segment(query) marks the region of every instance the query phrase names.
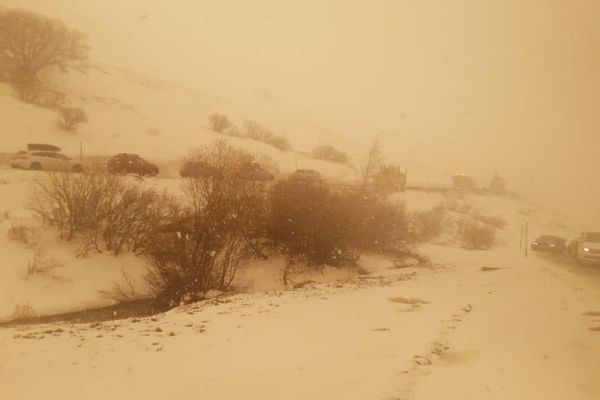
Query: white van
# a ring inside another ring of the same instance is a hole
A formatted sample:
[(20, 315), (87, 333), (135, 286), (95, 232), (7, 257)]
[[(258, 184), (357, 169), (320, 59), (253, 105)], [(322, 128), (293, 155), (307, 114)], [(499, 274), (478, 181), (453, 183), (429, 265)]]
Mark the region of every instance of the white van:
[(583, 232), (580, 237), (578, 241), (577, 257), (579, 264), (594, 263), (600, 263), (600, 232)]

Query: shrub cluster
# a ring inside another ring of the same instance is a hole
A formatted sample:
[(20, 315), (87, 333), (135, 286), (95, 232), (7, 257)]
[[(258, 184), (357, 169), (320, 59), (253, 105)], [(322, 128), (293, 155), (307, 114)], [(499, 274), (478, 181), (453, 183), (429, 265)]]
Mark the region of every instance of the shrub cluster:
[(119, 176), (96, 173), (84, 174), (56, 173), (47, 173), (44, 178), (34, 181), (33, 197), (29, 207), (47, 223), (57, 227), (63, 239), (70, 240), (78, 236), (84, 239), (83, 256), (91, 250), (101, 251), (102, 246), (115, 254), (119, 254), (125, 249), (140, 253), (156, 225), (169, 220), (176, 211), (171, 198)]
[(444, 229), (445, 221), (445, 210), (439, 206), (429, 210), (425, 210), (417, 209), (412, 211), (409, 215), (409, 237), (414, 241), (430, 241), (439, 237)]
[(474, 250), (477, 249), (489, 249), (495, 241), (495, 234), (494, 227), (480, 222), (465, 218), (458, 221), (458, 235), (461, 245), (466, 248)]
[(346, 153), (339, 150), (331, 145), (319, 145), (313, 149), (312, 154), (314, 158), (326, 161), (334, 162), (343, 164), (348, 162), (348, 157)]
[(172, 222), (159, 228), (151, 238), (147, 246), (147, 253), (151, 259), (148, 281), (159, 299), (170, 305), (201, 298), (210, 290), (226, 290), (232, 282), (239, 267), (262, 250), (261, 240), (265, 239), (264, 228), (266, 205), (266, 181), (241, 179), (238, 171), (252, 159), (249, 154), (236, 150), (221, 141), (211, 146), (200, 149), (192, 158), (196, 161), (208, 163), (221, 173), (208, 176), (188, 178), (183, 185), (186, 194), (184, 207)]
[(286, 136), (276, 134), (269, 129), (253, 121), (246, 121), (243, 125), (243, 130), (240, 130), (226, 115), (215, 113), (208, 117), (210, 128), (216, 132), (229, 136), (247, 138), (268, 144), (280, 150), (284, 151), (290, 149), (290, 144), (289, 140)]
[(383, 250), (401, 243), (405, 237), (406, 229), (406, 220), (403, 208), (393, 205), (386, 199), (362, 190), (348, 193), (337, 192), (317, 181), (306, 181), (290, 179), (275, 183), (271, 191), (269, 215), (267, 228), (270, 241), (286, 255), (288, 267), (292, 268), (299, 265), (320, 268), (326, 265), (335, 266), (354, 265), (362, 251)]

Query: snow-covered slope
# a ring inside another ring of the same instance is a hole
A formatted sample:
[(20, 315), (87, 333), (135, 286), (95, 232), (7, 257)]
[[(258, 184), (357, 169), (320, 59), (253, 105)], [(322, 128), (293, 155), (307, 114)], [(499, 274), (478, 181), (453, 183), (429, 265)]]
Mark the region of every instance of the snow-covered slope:
[(65, 132), (57, 125), (57, 115), (55, 111), (19, 101), (14, 96), (13, 90), (7, 84), (0, 84), (0, 109), (2, 113), (2, 123), (0, 127), (0, 152), (14, 152), (24, 148), (26, 143), (39, 142), (56, 144), (68, 154), (78, 156), (81, 143), (85, 155), (110, 155), (121, 152), (136, 153), (159, 163), (178, 161), (192, 149), (222, 138), (250, 152), (267, 155), (275, 160), (284, 173), (300, 168), (316, 169), (332, 178), (349, 180), (354, 179), (354, 171), (349, 167), (315, 160), (301, 152), (292, 150), (283, 152), (271, 146), (248, 139), (230, 138), (219, 134), (208, 128), (208, 116), (214, 112), (224, 113), (240, 125), (247, 120), (254, 119), (277, 132), (289, 135), (293, 148), (307, 150), (320, 143), (327, 134), (320, 128), (289, 122), (293, 129), (277, 130), (283, 124), (273, 117), (266, 121), (242, 111), (238, 112), (223, 99), (218, 96), (205, 95), (168, 82), (146, 77), (116, 67), (93, 65), (84, 72), (73, 71), (68, 74), (55, 73), (46, 78), (52, 86), (66, 95), (66, 105), (83, 109), (86, 113), (89, 121), (80, 125), (76, 132)]
[[(308, 285), (295, 291), (252, 292), (186, 305), (157, 316), (89, 324), (73, 323), (22, 326), (0, 329), (0, 386), (7, 397), (16, 400), (36, 398), (59, 399), (195, 399), (200, 396), (215, 399), (430, 399), (533, 398), (593, 400), (600, 391), (596, 376), (600, 369), (598, 273), (573, 269), (559, 259), (532, 253), (527, 259), (518, 244), (522, 221), (529, 221), (532, 233), (546, 229), (558, 229), (567, 222), (514, 199), (491, 196), (469, 195), (452, 200), (466, 201), (491, 214), (502, 215), (509, 223), (500, 233), (500, 241), (489, 251), (473, 251), (435, 243), (422, 246), (421, 251), (432, 260), (426, 267), (398, 268), (374, 257), (366, 260), (370, 274), (353, 280)], [(44, 311), (44, 305), (71, 295), (71, 303), (79, 301), (94, 278), (98, 287), (108, 283), (96, 273), (103, 262), (104, 271), (114, 271), (123, 258), (109, 260), (98, 256), (88, 265), (76, 265), (76, 258), (67, 259), (66, 268), (55, 271), (60, 279), (38, 277), (34, 280), (6, 283), (23, 265), (2, 266), (4, 290), (16, 285), (20, 293), (36, 293), (38, 303), (31, 305)], [(448, 200), (448, 194), (408, 192), (400, 196), (410, 209), (431, 207)], [(28, 172), (2, 171), (0, 190), (25, 196)], [(10, 250), (15, 246), (6, 242), (4, 231), (9, 228), (11, 218), (0, 223), (0, 247)], [(10, 215), (26, 218), (27, 211), (9, 203)], [(163, 179), (154, 183), (170, 185), (172, 180)], [(0, 299), (1, 304), (14, 299)]]

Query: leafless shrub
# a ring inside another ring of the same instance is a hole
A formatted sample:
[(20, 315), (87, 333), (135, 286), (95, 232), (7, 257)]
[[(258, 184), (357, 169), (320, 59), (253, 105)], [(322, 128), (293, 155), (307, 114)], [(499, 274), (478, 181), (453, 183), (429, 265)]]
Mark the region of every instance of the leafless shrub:
[(270, 195), (270, 211), (268, 229), (270, 240), (287, 256), (287, 264), (283, 276), (285, 281), (292, 274), (305, 268), (320, 270), (326, 265), (337, 267), (354, 267), (362, 251), (385, 251), (403, 244), (406, 236), (406, 218), (402, 207), (392, 204), (385, 198), (366, 191), (342, 192), (335, 192), (318, 181), (305, 181), (289, 179), (275, 184)]
[(232, 125), (227, 116), (222, 114), (214, 113), (208, 117), (211, 129), (219, 133), (223, 133), (231, 127)]
[(419, 210), (421, 209), (413, 210), (409, 215), (409, 236), (412, 241), (424, 241), (424, 242), (433, 240), (437, 238), (442, 234), (445, 224), (445, 212), (443, 208), (439, 206), (429, 210)]
[(170, 197), (119, 176), (96, 173), (82, 174), (60, 173), (48, 173), (45, 177), (34, 181), (34, 194), (30, 202), (30, 208), (40, 216), (46, 223), (56, 226), (64, 239), (70, 240), (79, 235), (84, 241), (79, 254), (86, 257), (91, 250), (101, 251), (103, 247), (117, 255), (125, 249), (136, 252), (140, 252), (157, 224), (163, 223), (171, 218), (171, 214), (176, 212), (174, 202)]
[(113, 197), (122, 190), (124, 183), (122, 178), (114, 175), (96, 174), (75, 174), (58, 172), (51, 172), (33, 181), (33, 194), (29, 203), (29, 208), (41, 217), (44, 222), (57, 227), (64, 239), (71, 240), (76, 234), (97, 226), (99, 218), (103, 217), (102, 213), (106, 205), (110, 205)]
[(192, 153), (191, 159), (211, 166), (216, 172), (207, 176), (190, 178), (185, 181), (186, 206), (173, 223), (163, 226), (150, 239), (146, 252), (150, 257), (151, 263), (147, 280), (156, 297), (170, 305), (201, 298), (210, 290), (224, 290), (229, 287), (238, 269), (261, 249), (260, 241), (264, 238), (265, 182), (240, 179), (240, 169), (252, 161), (252, 156), (220, 141)]
[(110, 290), (103, 290), (99, 292), (100, 296), (106, 298), (116, 301), (118, 303), (124, 303), (142, 299), (149, 297), (146, 295), (138, 292), (136, 289), (135, 279), (128, 274), (122, 268), (122, 283), (115, 283)]
[(13, 319), (16, 320), (24, 319), (35, 318), (39, 315), (37, 313), (34, 309), (30, 304), (26, 303), (27, 304), (19, 304), (15, 306), (12, 315)]
[(9, 239), (15, 241), (28, 245), (32, 244), (38, 235), (38, 233), (30, 226), (22, 224), (15, 224), (13, 223), (9, 229), (7, 235)]
[(47, 257), (46, 254), (46, 250), (39, 231), (27, 225), (22, 225), (13, 224), (9, 229), (7, 234), (10, 240), (19, 242), (25, 245), (32, 253), (27, 262), (26, 271), (26, 278), (37, 273), (47, 272), (63, 264), (58, 261)]
[(248, 121), (244, 123), (245, 137), (268, 144), (275, 147), (280, 150), (285, 150), (289, 149), (290, 145), (288, 138), (282, 135), (278, 135), (274, 133), (270, 130), (253, 121)]
[(58, 120), (60, 127), (66, 130), (71, 131), (77, 128), (78, 125), (82, 123), (87, 121), (87, 116), (84, 110), (79, 108), (67, 107), (61, 107), (58, 112), (59, 116), (59, 120)]
[(467, 218), (461, 219), (458, 224), (458, 232), (460, 241), (463, 247), (470, 249), (489, 249), (495, 241), (495, 232), (493, 227)]
[(337, 149), (331, 145), (319, 145), (312, 150), (312, 154), (314, 158), (321, 160), (339, 163), (348, 163), (348, 158), (347, 154)]

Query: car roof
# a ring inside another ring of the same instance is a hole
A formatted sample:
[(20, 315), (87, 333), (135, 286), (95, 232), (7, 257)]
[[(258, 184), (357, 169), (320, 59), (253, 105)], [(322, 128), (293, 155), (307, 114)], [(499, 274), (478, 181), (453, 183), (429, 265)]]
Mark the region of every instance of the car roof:
[(35, 143), (29, 143), (31, 144), (27, 144), (27, 147), (28, 151), (46, 151), (57, 152), (62, 151), (60, 150), (62, 149), (57, 146), (49, 144)]

